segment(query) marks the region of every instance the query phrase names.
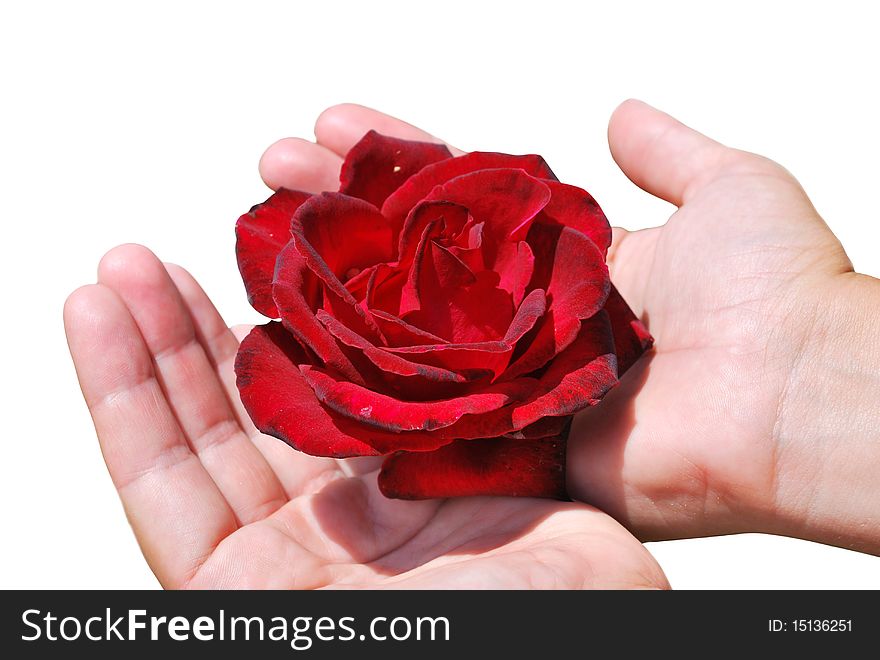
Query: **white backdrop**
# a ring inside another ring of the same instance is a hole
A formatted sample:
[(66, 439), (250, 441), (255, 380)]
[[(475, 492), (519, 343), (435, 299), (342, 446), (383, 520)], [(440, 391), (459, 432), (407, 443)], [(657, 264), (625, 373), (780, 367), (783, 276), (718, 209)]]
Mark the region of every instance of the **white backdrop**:
[[(608, 152), (605, 133), (609, 113), (625, 97), (641, 97), (721, 141), (773, 157), (796, 173), (860, 270), (880, 277), (880, 213), (877, 202), (880, 100), (876, 79), (880, 53), (871, 3), (742, 2), (723, 8), (715, 3), (462, 2), (246, 2), (100, 3), (82, 1), (3, 3), (0, 13), (0, 198), (3, 217), (2, 294), (2, 394), (4, 423), (0, 486), (3, 525), (0, 546), (0, 587), (153, 587), (157, 584), (141, 557), (107, 475), (64, 341), (60, 310), (67, 294), (79, 284), (94, 281), (97, 260), (118, 242), (140, 242), (195, 273), (229, 322), (260, 321), (246, 301), (233, 256), (233, 223), (239, 214), (268, 194), (255, 170), (262, 149), (280, 136), (309, 136), (319, 110), (341, 101), (360, 102), (407, 119), (463, 148), (543, 153), (561, 179), (590, 189), (614, 224), (635, 228), (661, 223), (672, 209), (635, 188), (617, 169)], [(880, 559), (800, 541), (755, 535), (649, 544), (675, 587), (880, 587)]]

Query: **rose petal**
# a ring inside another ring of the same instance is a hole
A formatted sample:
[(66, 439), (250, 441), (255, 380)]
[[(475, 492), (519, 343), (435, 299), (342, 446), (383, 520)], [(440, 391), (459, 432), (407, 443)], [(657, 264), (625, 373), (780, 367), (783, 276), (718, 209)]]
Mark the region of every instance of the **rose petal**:
[(520, 241), (516, 243), (506, 241), (499, 246), (492, 269), (500, 275), (499, 287), (511, 293), (514, 305), (518, 306), (522, 301), (529, 283), (533, 275), (535, 258), (529, 245), (526, 241)]
[(548, 204), (543, 208), (536, 221), (551, 224), (557, 224), (570, 227), (588, 236), (597, 246), (603, 255), (606, 255), (611, 242), (611, 227), (606, 217), (593, 197), (583, 189), (570, 185), (551, 180), (543, 181), (550, 188), (552, 195)]
[(400, 235), (398, 250), (398, 259), (402, 266), (406, 267), (413, 259), (427, 227), (432, 224), (438, 227), (437, 233), (451, 236), (454, 232), (474, 220), (467, 208), (461, 205), (446, 201), (422, 201), (415, 207), (407, 217)]
[[(433, 308), (442, 307), (447, 299), (453, 299), (461, 289), (471, 287), (477, 284), (477, 278), (471, 269), (447, 249), (426, 235), (416, 254), (408, 279), (402, 290), (400, 312), (404, 316), (411, 311), (423, 309), (422, 299), (427, 301), (426, 307)], [(425, 231), (430, 231), (430, 226)]]
[(350, 278), (349, 273), (390, 261), (394, 258), (396, 245), (390, 225), (375, 206), (365, 201), (338, 193), (326, 192), (313, 196), (298, 208), (292, 219), (291, 231), (295, 237), (301, 236), (339, 280), (345, 281)]
[(276, 259), (280, 251), (291, 239), (290, 227), (292, 217), (299, 206), (311, 197), (310, 193), (290, 190), (282, 188), (261, 204), (256, 205), (250, 211), (239, 218), (236, 224), (236, 255), (239, 269), (243, 279), (249, 302), (260, 313), (271, 318), (278, 318), (279, 314), (272, 297), (272, 282)]
[(387, 340), (389, 346), (394, 347), (422, 345), (444, 344), (449, 342), (442, 338), (427, 332), (408, 323), (396, 316), (381, 310), (372, 309), (371, 313), (374, 320)]
[(566, 437), (569, 431), (566, 427), (560, 435), (536, 440), (518, 440), (503, 438), (472, 440), (459, 440), (434, 451), (417, 453), (400, 452), (386, 458), (379, 476), (379, 488), (387, 497), (403, 499), (421, 499), (484, 495), (539, 497), (567, 499), (565, 484)]
[(547, 205), (551, 198), (550, 188), (539, 179), (531, 176), (520, 169), (492, 169), (473, 172), (458, 176), (435, 188), (425, 197), (426, 201), (438, 200), (457, 204), (467, 208), (476, 221), (486, 223), (486, 227), (497, 243), (504, 240), (524, 238), (532, 219)]
[(568, 417), (544, 417), (531, 424), (520, 429), (506, 434), (503, 436), (515, 439), (538, 439), (558, 435), (569, 422)]
[(618, 377), (622, 376), (638, 359), (645, 352), (650, 349), (653, 344), (653, 339), (645, 326), (635, 315), (614, 286), (612, 285), (608, 298), (605, 305), (605, 309), (609, 315), (613, 333), (618, 366)]
[[(481, 250), (478, 245), (476, 248), (465, 248), (455, 245), (448, 248), (450, 253), (454, 255), (466, 265), (472, 271), (476, 273), (486, 269), (485, 260)], [(502, 288), (506, 288), (505, 286), (504, 275), (502, 274)]]
[(432, 163), (451, 158), (451, 154), (445, 145), (432, 143), (405, 140), (384, 136), (371, 129), (348, 152), (341, 168), (339, 192), (365, 200), (380, 208), (387, 197), (410, 177)]
[(541, 156), (533, 155), (514, 156), (506, 154), (486, 152), (473, 152), (457, 157), (437, 162), (427, 166), (410, 178), (386, 199), (382, 207), (383, 214), (393, 222), (401, 226), (412, 208), (419, 202), (427, 197), (434, 188), (458, 176), (472, 172), (488, 169), (507, 168), (522, 169), (528, 174), (541, 179), (557, 179)]
[(358, 383), (363, 384), (364, 380), (355, 367), (341, 349), (333, 337), (315, 317), (315, 313), (322, 301), (322, 283), (310, 268), (305, 257), (300, 252), (293, 240), (281, 252), (278, 257), (273, 286), (273, 296), (284, 325), (302, 344), (308, 347), (326, 364)]
[[(400, 316), (404, 318), (407, 313), (421, 308), (420, 284), (426, 288), (425, 294), (429, 299), (432, 294), (436, 294), (439, 285), (437, 281), (429, 282), (429, 276), (436, 275), (433, 271), (430, 247), (432, 238), (439, 236), (441, 229), (439, 220), (431, 220), (423, 229), (415, 250), (412, 255), (412, 262), (408, 269), (407, 278), (401, 290), (399, 309)], [(432, 301), (434, 307), (439, 306), (440, 301)], [(436, 280), (436, 276), (430, 279)], [(407, 250), (407, 260), (409, 255)]]
[(285, 441), (296, 449), (313, 455), (338, 457), (384, 454), (399, 450), (416, 451), (431, 451), (451, 441), (447, 438), (423, 432), (395, 433), (360, 424), (321, 405), (311, 388), (304, 379), (298, 365), (309, 363), (307, 354), (279, 322), (271, 322), (262, 326), (256, 326), (241, 344), (235, 365), (238, 389), (246, 410), (260, 431)]
[(365, 268), (356, 273), (352, 271), (346, 274), (352, 276), (343, 282), (345, 287), (356, 300), (363, 302), (366, 297), (367, 290), (370, 280), (381, 264)]
[(375, 392), (339, 378), (319, 367), (308, 365), (300, 365), (300, 370), (318, 398), (324, 405), (341, 415), (368, 426), (391, 432), (414, 431), (433, 431), (453, 424), (465, 414), (482, 414), (499, 408), (526, 395), (527, 383), (508, 383), (488, 387), (472, 394), (445, 400), (429, 401), (405, 401)]
[(482, 438), (513, 434), (547, 417), (569, 415), (598, 402), (610, 388), (617, 384), (616, 366), (610, 322), (605, 312), (601, 311), (592, 318), (586, 321), (572, 344), (556, 357), (539, 378), (522, 377), (513, 382), (525, 381), (530, 389), (530, 397), (484, 415), (465, 415), (454, 425), (436, 430), (434, 434), (455, 439)]
[(455, 343), (473, 343), (500, 338), (510, 323), (514, 313), (512, 299), (507, 292), (497, 287), (499, 276), (491, 271), (483, 271), (476, 275), (459, 259), (434, 240), (439, 225), (434, 221), (426, 227), (412, 264), (407, 282), (401, 291), (400, 312), (402, 318), (413, 325)]
[(513, 379), (541, 367), (573, 341), (580, 329), (581, 320), (589, 318), (602, 308), (610, 290), (610, 282), (604, 258), (596, 245), (581, 232), (565, 227), (534, 224), (529, 232), (528, 241), (535, 256), (535, 267), (530, 287), (546, 288), (550, 301), (548, 312), (532, 335), (523, 341), (528, 345), (521, 355), (517, 355), (503, 379)]
[[(391, 234), (383, 217), (367, 202), (335, 193), (322, 193), (303, 204), (294, 215), (291, 228), (293, 238), (291, 245), (321, 283), (316, 287), (306, 275), (301, 278), (311, 296), (308, 301), (313, 312), (320, 305), (359, 333), (369, 337), (373, 341), (382, 341), (381, 333), (370, 315), (358, 302), (341, 281), (348, 271), (374, 266), (374, 262), (391, 258), (392, 252)], [(314, 321), (296, 318), (282, 310), (282, 306), (293, 305), (296, 313), (300, 313), (302, 309), (299, 293), (288, 286), (283, 273), (276, 272), (276, 286), (273, 294), (283, 321), (292, 330), (304, 324), (316, 327)], [(299, 268), (299, 263), (285, 247), (284, 260)], [(282, 268), (280, 256), (276, 270)], [(314, 293), (316, 288), (322, 295)]]
[(513, 408), (512, 421), (515, 429), (520, 429), (545, 417), (570, 415), (599, 402), (609, 389), (617, 384), (617, 363), (610, 324), (606, 313), (602, 310), (592, 318), (584, 322), (575, 341), (551, 362), (540, 378), (540, 385), (549, 391)]
[(350, 295), (346, 289), (323, 283), (323, 309), (356, 332), (369, 338), (371, 342), (384, 344), (385, 340), (374, 320), (372, 314), (361, 305)]
[(475, 369), (491, 370), (495, 377), (502, 373), (509, 362), (518, 341), (531, 330), (545, 312), (546, 300), (543, 290), (535, 289), (523, 300), (502, 340), (471, 343), (426, 344), (409, 346), (389, 347), (384, 350), (402, 355), (415, 362), (436, 366), (462, 373)]
[[(398, 450), (429, 451), (458, 438), (480, 438), (515, 433), (514, 412), (520, 408), (518, 423), (523, 423), (523, 434), (538, 435), (535, 429), (528, 429), (529, 424), (538, 425), (524, 417), (522, 409), (544, 396), (543, 404), (549, 403), (545, 392), (561, 388), (571, 390), (574, 385), (580, 387), (580, 402), (586, 405), (600, 397), (599, 390), (608, 383), (598, 382), (595, 359), (577, 369), (572, 368), (575, 358), (589, 352), (581, 345), (560, 356), (561, 360), (554, 370), (548, 369), (541, 383), (532, 379), (521, 379), (516, 394), (533, 391), (539, 394), (523, 404), (516, 403), (486, 414), (464, 414), (456, 423), (427, 433), (415, 431), (402, 433), (390, 432), (369, 424), (362, 424), (319, 405), (311, 388), (303, 389), (304, 381), (295, 379), (298, 364), (307, 364), (307, 355), (277, 322), (255, 328), (243, 344), (236, 365), (242, 398), (249, 413), (260, 430), (280, 438), (309, 453), (342, 456), (368, 451), (362, 444), (368, 444), (375, 452), (386, 453)], [(571, 400), (571, 396), (558, 391), (553, 394), (556, 402)], [(539, 410), (532, 404), (532, 414), (553, 413), (545, 405)], [(592, 393), (585, 391), (582, 386), (585, 382), (597, 387)], [(583, 341), (596, 336), (595, 332), (583, 334)]]
[[(348, 328), (323, 310), (319, 310), (316, 317), (338, 341), (350, 350), (349, 356), (374, 389), (377, 382), (385, 384), (388, 389), (382, 392), (407, 400), (423, 400), (454, 397), (463, 394), (462, 386), (483, 379), (487, 380), (491, 373), (485, 370), (474, 370), (470, 373), (463, 374), (437, 367), (412, 362), (399, 355), (388, 352), (374, 345), (362, 336)], [(365, 359), (369, 364), (369, 368), (362, 367)], [(351, 355), (361, 356), (360, 360)]]
[(492, 341), (502, 336), (513, 319), (515, 310), (509, 293), (498, 287), (498, 275), (491, 271), (483, 271), (477, 275), (474, 284), (470, 286), (443, 290), (443, 295), (437, 298), (428, 297), (429, 305), (404, 316), (408, 321), (431, 332), (448, 338), (451, 342), (462, 344)]
[(235, 363), (236, 381), (244, 407), (260, 431), (283, 440), (296, 449), (312, 455), (339, 457), (379, 454), (364, 438), (365, 434), (349, 434), (336, 425), (331, 414), (322, 407), (297, 366), (309, 362), (304, 350), (284, 329), (279, 322), (271, 322), (265, 325), (254, 327), (241, 344)]

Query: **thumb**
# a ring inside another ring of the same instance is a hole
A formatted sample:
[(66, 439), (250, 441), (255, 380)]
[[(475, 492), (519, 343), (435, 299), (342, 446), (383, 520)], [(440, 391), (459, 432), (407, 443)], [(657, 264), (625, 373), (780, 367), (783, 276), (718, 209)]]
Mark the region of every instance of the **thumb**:
[(692, 129), (666, 114), (641, 101), (630, 99), (621, 104), (613, 113), (608, 127), (608, 139), (613, 158), (624, 173), (638, 186), (653, 195), (679, 206), (703, 184), (712, 179), (736, 152)]
[[(736, 230), (741, 232), (746, 224), (751, 223), (777, 242), (783, 239), (791, 245), (817, 249), (829, 257), (830, 268), (836, 272), (853, 270), (839, 242), (813, 206), (800, 184), (785, 168), (771, 160), (755, 154), (727, 147), (686, 126), (677, 120), (643, 102), (631, 99), (624, 102), (613, 112), (608, 129), (609, 146), (613, 157), (623, 172), (640, 188), (677, 206), (681, 206), (724, 177), (731, 185), (726, 198), (744, 199), (751, 197), (761, 202), (745, 214), (741, 208)], [(627, 248), (631, 250), (656, 238), (652, 231), (637, 241), (627, 238)], [(717, 219), (731, 217), (736, 208), (728, 207), (723, 214), (709, 214)], [(624, 260), (616, 252), (617, 260)]]

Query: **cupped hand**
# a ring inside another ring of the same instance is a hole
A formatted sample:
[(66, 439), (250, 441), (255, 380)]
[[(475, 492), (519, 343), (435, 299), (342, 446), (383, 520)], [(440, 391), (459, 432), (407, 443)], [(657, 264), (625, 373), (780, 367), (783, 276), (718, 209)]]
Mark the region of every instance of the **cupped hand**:
[[(241, 407), (232, 367), (238, 341), (194, 279), (180, 267), (162, 264), (147, 248), (128, 244), (110, 251), (100, 263), (98, 283), (80, 288), (66, 302), (64, 317), (70, 348), (110, 474), (149, 565), (163, 586), (199, 588), (581, 588), (667, 587), (665, 576), (644, 547), (611, 517), (586, 504), (521, 498), (469, 498), (413, 502), (387, 499), (377, 491), (375, 459), (339, 461), (302, 455), (278, 440), (258, 433)], [(293, 178), (291, 185), (311, 187)]]
[[(821, 315), (853, 272), (848, 258), (795, 179), (779, 165), (759, 156), (725, 147), (643, 103), (630, 100), (619, 107), (610, 121), (609, 140), (612, 154), (624, 173), (642, 189), (679, 207), (661, 227), (631, 233), (617, 229), (609, 258), (612, 280), (656, 338), (655, 351), (641, 360), (599, 406), (585, 411), (576, 420), (569, 442), (568, 485), (570, 495), (607, 511), (645, 539), (753, 531), (778, 532), (866, 548), (850, 531), (867, 528), (856, 512), (844, 517), (829, 504), (819, 517), (816, 503), (827, 504), (819, 474), (830, 449), (802, 428), (799, 409), (811, 415), (811, 392), (809, 371), (831, 326)], [(305, 187), (312, 191), (337, 188), (341, 156), (369, 129), (408, 139), (438, 141), (434, 137), (406, 123), (361, 106), (341, 104), (324, 112), (316, 124), (317, 143), (290, 137), (271, 145), (261, 160), (261, 174), (270, 187)], [(833, 468), (824, 466), (835, 488), (855, 474), (843, 459)], [(870, 487), (870, 472), (858, 477)]]
[[(795, 401), (815, 396), (805, 371), (822, 368), (812, 364), (829, 327), (823, 314), (853, 271), (849, 259), (794, 177), (781, 166), (761, 156), (725, 147), (643, 103), (627, 102), (615, 112), (608, 130), (612, 154), (624, 173), (641, 188), (679, 207), (661, 227), (629, 233), (618, 231), (609, 258), (613, 280), (656, 337), (656, 349), (599, 408), (582, 416), (570, 452), (570, 478), (575, 496), (605, 508), (649, 538), (755, 531), (776, 532), (846, 544), (854, 538), (806, 528), (822, 487), (818, 478), (825, 451), (794, 416)], [(825, 405), (811, 409), (818, 416)]]

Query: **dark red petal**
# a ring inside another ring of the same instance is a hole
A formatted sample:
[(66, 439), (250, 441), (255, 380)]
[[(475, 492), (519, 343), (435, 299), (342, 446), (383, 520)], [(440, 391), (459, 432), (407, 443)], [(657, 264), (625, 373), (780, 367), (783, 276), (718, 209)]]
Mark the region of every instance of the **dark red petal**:
[(451, 158), (451, 154), (445, 145), (425, 142), (411, 141), (385, 136), (371, 130), (350, 149), (341, 168), (339, 192), (365, 200), (380, 208), (387, 197), (411, 176), (432, 163)]
[(540, 387), (546, 389), (544, 393), (521, 405), (514, 406), (512, 421), (515, 429), (520, 429), (545, 417), (570, 415), (599, 402), (609, 389), (617, 384), (617, 364), (610, 324), (605, 312), (601, 311), (592, 318), (584, 322), (575, 341), (552, 361), (540, 378)]
[(281, 439), (300, 451), (313, 455), (338, 457), (372, 455), (379, 453), (361, 437), (347, 433), (336, 424), (330, 413), (321, 406), (310, 387), (302, 377), (298, 365), (308, 363), (308, 358), (304, 350), (284, 329), (277, 321), (261, 326), (255, 326), (241, 344), (235, 362), (236, 382), (245, 408), (257, 428), (262, 432)]
[(596, 245), (581, 232), (565, 227), (534, 224), (529, 232), (528, 241), (535, 255), (535, 269), (530, 286), (545, 288), (551, 301), (548, 312), (535, 332), (525, 352), (516, 358), (503, 378), (512, 379), (541, 367), (571, 343), (579, 332), (581, 320), (589, 318), (602, 308), (610, 290), (610, 282), (604, 258)]
[[(421, 308), (421, 288), (425, 289), (424, 293), (427, 300), (431, 300), (433, 308), (441, 306), (441, 301), (431, 299), (437, 294), (439, 286), (433, 269), (431, 243), (432, 239), (440, 235), (441, 229), (440, 220), (432, 220), (423, 227), (422, 232), (411, 258), (413, 262), (409, 267), (406, 281), (401, 290), (399, 313), (403, 319), (408, 312)], [(410, 260), (410, 250), (406, 249), (405, 260)]]
[[(401, 356), (386, 351), (374, 345), (361, 335), (356, 333), (322, 310), (317, 313), (318, 319), (339, 342), (356, 354), (366, 359), (371, 367), (369, 380), (373, 390), (378, 382), (388, 386), (383, 392), (407, 400), (424, 400), (454, 397), (462, 393), (462, 385), (491, 376), (491, 372), (476, 370), (468, 374), (462, 374), (438, 367), (414, 363)], [(365, 375), (368, 370), (359, 366), (359, 371)]]
[(286, 272), (282, 272), (282, 258), (297, 268), (304, 262), (320, 282), (319, 295), (313, 292), (315, 288), (307, 276), (301, 276), (303, 283), (308, 285), (309, 305), (314, 312), (319, 305), (361, 334), (375, 341), (381, 341), (381, 333), (369, 314), (358, 302), (341, 281), (349, 271), (374, 266), (374, 262), (390, 258), (392, 250), (391, 235), (384, 218), (367, 202), (335, 193), (324, 193), (303, 204), (294, 216), (291, 228), (293, 236), (291, 245), (301, 259), (294, 258), (287, 247), (277, 263), (274, 296), (283, 321), (293, 330), (304, 324), (315, 326), (313, 321), (296, 318), (281, 308), (293, 304), (295, 310), (301, 310), (300, 292), (288, 285)]
[(484, 222), (489, 233), (499, 242), (504, 240), (524, 238), (532, 220), (550, 201), (551, 195), (549, 187), (541, 180), (531, 176), (519, 169), (492, 169), (473, 172), (456, 177), (433, 189), (426, 197), (426, 201), (438, 200), (458, 204), (466, 208), (477, 222)]
[(495, 340), (502, 337), (515, 314), (510, 294), (497, 286), (499, 276), (491, 271), (483, 271), (475, 276), (459, 259), (440, 246), (428, 241), (424, 253), (419, 253), (410, 273), (411, 277), (403, 289), (401, 300), (401, 315), (409, 323), (456, 343), (472, 343)]
[(535, 155), (514, 156), (506, 154), (486, 152), (474, 152), (462, 156), (441, 161), (427, 166), (410, 178), (386, 199), (382, 207), (383, 215), (401, 226), (411, 209), (431, 192), (435, 186), (443, 184), (458, 176), (472, 172), (488, 169), (507, 168), (522, 169), (528, 174), (538, 178), (555, 180), (556, 178), (542, 157)]
[(257, 428), (262, 432), (281, 439), (300, 451), (314, 455), (338, 457), (384, 454), (399, 450), (429, 451), (448, 443), (450, 439), (428, 433), (394, 433), (363, 425), (337, 414), (320, 404), (311, 388), (302, 377), (299, 365), (309, 363), (307, 354), (278, 321), (254, 328), (241, 344), (236, 360), (237, 385), (245, 408)]
[(400, 316), (410, 324), (455, 343), (469, 343), (494, 340), (500, 338), (513, 317), (514, 311), (511, 295), (497, 286), (499, 278), (495, 272), (483, 271), (476, 274), (460, 259), (437, 240), (443, 231), (442, 220), (438, 217), (425, 225), (411, 264), (407, 280), (401, 290), (399, 308)]
[(337, 193), (324, 193), (313, 196), (296, 211), (290, 230), (295, 237), (301, 236), (339, 280), (344, 281), (352, 276), (348, 273), (393, 260), (395, 254), (396, 238), (388, 222), (372, 204), (356, 198)]
[(491, 371), (494, 376), (502, 373), (509, 361), (514, 347), (503, 341), (499, 340), (490, 342), (483, 342), (468, 344), (430, 344), (394, 347), (386, 347), (387, 351), (401, 355), (414, 362), (452, 370), (461, 373), (466, 373), (475, 369), (485, 369)]
[(363, 307), (344, 287), (338, 286), (334, 283), (329, 285), (323, 281), (323, 309), (356, 332), (366, 337), (372, 342), (379, 344), (385, 343), (384, 339), (370, 312)]
[[(475, 273), (487, 269), (482, 251), (478, 246), (474, 248), (467, 248), (454, 245), (448, 248), (451, 254), (455, 255)], [(502, 288), (505, 288), (502, 283)]]
[(453, 299), (461, 289), (470, 288), (477, 284), (477, 277), (471, 269), (446, 248), (435, 241), (426, 238), (416, 256), (407, 281), (402, 290), (400, 310), (402, 316), (413, 310), (419, 310), (423, 307), (422, 300), (427, 302), (426, 306), (434, 308), (445, 305), (446, 299)]
[(399, 267), (398, 263), (394, 262), (389, 264), (381, 264), (375, 267), (367, 285), (366, 296), (363, 304), (366, 309), (372, 310), (380, 310), (395, 316), (399, 316), (400, 301), (402, 289), (406, 282), (408, 275), (408, 269)]
[(365, 268), (356, 273), (353, 270), (345, 275), (352, 275), (347, 280), (343, 280), (345, 287), (357, 301), (363, 301), (366, 297), (367, 288), (370, 280), (380, 265)]
[(612, 285), (605, 307), (609, 315), (613, 333), (618, 365), (618, 377), (622, 376), (638, 359), (645, 352), (650, 349), (653, 344), (653, 339), (645, 326), (635, 315), (615, 287)]
[(606, 217), (592, 196), (583, 189), (556, 181), (549, 180), (544, 182), (550, 189), (552, 194), (550, 201), (544, 208), (536, 221), (567, 226), (584, 233), (593, 241), (605, 256), (611, 241), (611, 227)]
[(501, 438), (457, 441), (431, 452), (393, 454), (386, 459), (379, 475), (379, 488), (387, 497), (403, 499), (423, 499), (482, 495), (538, 497), (567, 499), (565, 479), (566, 437), (569, 431), (566, 427), (560, 435), (536, 440), (520, 440)]
[(482, 247), (482, 236), (485, 226), (485, 222), (477, 222), (471, 219), (466, 227), (466, 231), (462, 231), (456, 244), (463, 248), (473, 249)]
[(475, 369), (483, 369), (492, 371), (494, 376), (500, 375), (508, 364), (517, 342), (531, 330), (546, 310), (546, 299), (542, 290), (535, 289), (523, 300), (502, 340), (472, 343), (461, 343), (429, 344), (395, 347), (387, 347), (387, 351), (399, 354), (414, 362), (441, 367), (461, 373), (466, 373)]
[(504, 337), (504, 342), (512, 346), (516, 345), (535, 325), (546, 312), (549, 302), (543, 289), (533, 289), (522, 301)]
[(562, 432), (563, 428), (568, 424), (568, 418), (564, 417), (545, 417), (521, 429), (505, 434), (505, 437), (509, 437), (515, 439), (537, 439), (557, 435)]
[(457, 227), (462, 227), (473, 219), (466, 207), (450, 202), (442, 201), (423, 201), (418, 204), (407, 217), (400, 235), (398, 248), (399, 262), (406, 267), (413, 259), (427, 227), (433, 224), (438, 226), (438, 236), (443, 229), (444, 224), (447, 228), (443, 233), (450, 235)]
[(477, 277), (469, 267), (446, 247), (436, 241), (431, 241), (430, 247), (432, 252), (432, 258), (440, 287), (446, 289), (472, 286), (476, 283)]
[(247, 213), (241, 216), (236, 223), (236, 255), (239, 269), (243, 279), (249, 301), (258, 312), (271, 318), (279, 317), (272, 295), (272, 282), (276, 259), (280, 251), (291, 239), (290, 227), (293, 214), (301, 204), (311, 197), (311, 193), (280, 189), (263, 203), (255, 206)]
[(434, 432), (439, 435), (457, 439), (493, 437), (506, 434), (511, 435), (547, 417), (569, 415), (598, 402), (610, 388), (617, 384), (616, 365), (610, 323), (605, 312), (601, 311), (584, 323), (574, 342), (554, 359), (541, 375), (539, 379), (524, 377), (512, 382), (521, 382), (532, 391), (529, 399), (514, 403), (496, 411), (481, 415), (466, 415), (453, 425)]
[[(452, 289), (441, 325), (425, 324), (418, 317), (424, 313), (424, 309), (407, 316), (414, 324), (440, 334), (441, 328), (449, 328), (446, 335), (452, 342), (463, 343), (490, 341), (503, 336), (516, 314), (510, 294), (497, 286), (498, 282), (498, 275), (491, 271), (483, 271), (477, 275), (474, 283), (469, 286)], [(433, 305), (429, 305), (430, 310), (436, 310)]]
[(416, 431), (433, 431), (453, 424), (465, 414), (483, 414), (500, 408), (526, 395), (526, 383), (507, 383), (488, 387), (475, 393), (447, 400), (425, 401), (406, 401), (378, 393), (342, 379), (316, 366), (301, 365), (300, 370), (320, 401), (330, 409), (363, 425), (391, 432)]
[(363, 384), (364, 380), (333, 337), (315, 317), (315, 313), (321, 303), (322, 293), (322, 283), (308, 265), (306, 260), (300, 253), (293, 240), (281, 252), (278, 257), (273, 288), (273, 296), (284, 325), (301, 343), (309, 348), (325, 363), (356, 382)]
[(516, 243), (506, 242), (499, 244), (492, 269), (500, 275), (499, 287), (511, 293), (515, 307), (520, 304), (533, 275), (535, 258), (529, 245), (526, 241), (520, 241)]
[(375, 322), (388, 341), (388, 345), (394, 347), (422, 345), (445, 344), (449, 341), (409, 324), (398, 317), (381, 310), (373, 309), (371, 313)]

